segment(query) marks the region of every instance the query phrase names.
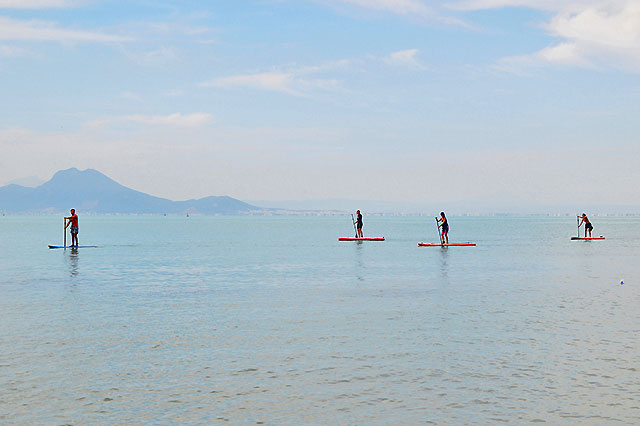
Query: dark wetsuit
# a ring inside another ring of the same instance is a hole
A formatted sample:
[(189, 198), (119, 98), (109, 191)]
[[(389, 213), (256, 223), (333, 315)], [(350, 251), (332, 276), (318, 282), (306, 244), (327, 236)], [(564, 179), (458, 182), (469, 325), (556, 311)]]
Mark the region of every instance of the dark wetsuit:
[(441, 224), (442, 235), (447, 235), (449, 230), (448, 222), (446, 218), (443, 218), (442, 225)]
[(363, 226), (362, 218), (362, 214), (358, 214), (357, 217), (357, 224), (356, 224), (358, 229), (361, 229)]

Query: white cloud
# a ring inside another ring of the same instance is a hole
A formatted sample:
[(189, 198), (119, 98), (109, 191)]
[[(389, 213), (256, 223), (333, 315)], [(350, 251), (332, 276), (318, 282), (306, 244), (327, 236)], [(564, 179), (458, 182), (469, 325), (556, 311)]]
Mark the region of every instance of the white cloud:
[(0, 9), (33, 9), (56, 8), (61, 8), (72, 7), (76, 5), (81, 2), (74, 0), (6, 0), (0, 0)]
[(585, 68), (596, 68), (596, 65), (584, 58), (574, 44), (568, 43), (562, 43), (557, 45), (545, 48), (535, 53), (508, 57), (500, 59), (494, 66), (495, 69), (525, 76), (532, 76), (531, 69), (540, 68), (550, 64), (566, 66), (577, 66)]
[(315, 79), (303, 77), (303, 75), (312, 73), (324, 69), (321, 67), (307, 67), (287, 72), (269, 72), (238, 75), (218, 78), (202, 83), (201, 86), (206, 87), (243, 87), (278, 92), (296, 96), (308, 96), (311, 91), (319, 89), (322, 90), (328, 90), (335, 89), (339, 85), (337, 80), (329, 79)]
[(418, 0), (339, 0), (340, 2), (365, 8), (382, 11), (385, 11), (400, 15), (419, 15), (426, 16), (431, 14), (432, 12), (425, 4)]
[(503, 59), (499, 65), (510, 64), (516, 68), (521, 66), (566, 65), (589, 67), (612, 67), (635, 71), (640, 71), (640, 2), (636, 0), (611, 0), (607, 1), (585, 0), (562, 1), (538, 0), (467, 0), (462, 2), (453, 3), (451, 7), (463, 10), (476, 10), (509, 7), (525, 7), (552, 12), (552, 17), (544, 26), (551, 36), (558, 38), (558, 42), (532, 54)]
[(439, 2), (432, 2), (430, 3), (425, 0), (315, 0), (321, 3), (333, 5), (337, 6), (342, 5), (350, 6), (382, 13), (388, 13), (409, 18), (414, 19), (448, 25), (453, 25), (465, 27), (470, 27), (467, 23), (457, 18), (443, 14)]
[(274, 71), (235, 75), (217, 78), (201, 83), (201, 87), (230, 88), (246, 88), (276, 92), (302, 97), (306, 97), (323, 92), (338, 91), (345, 90), (338, 79), (329, 77), (329, 74), (338, 72), (347, 73), (357, 73), (368, 67), (379, 67), (381, 62), (394, 67), (416, 70), (425, 70), (429, 68), (417, 59), (418, 49), (409, 49), (394, 52), (384, 57), (369, 55), (362, 58), (343, 59), (325, 62), (318, 65), (304, 66), (283, 66)]
[[(544, 10), (557, 10), (561, 8), (569, 6), (579, 2), (573, 1), (551, 0), (461, 0), (463, 1), (452, 2), (447, 5), (451, 9), (472, 11), (477, 10), (485, 10), (497, 8), (512, 7), (525, 7)], [(582, 1), (582, 3), (586, 3), (588, 1)]]
[(409, 49), (393, 52), (387, 57), (383, 58), (383, 61), (388, 64), (394, 66), (407, 68), (415, 70), (425, 70), (429, 68), (422, 63), (415, 57), (419, 53), (419, 49)]
[(98, 32), (94, 32), (66, 29), (58, 27), (55, 23), (35, 20), (24, 21), (11, 19), (6, 17), (0, 17), (0, 40), (44, 41), (67, 42), (117, 42), (126, 41), (128, 38)]
[(177, 55), (174, 49), (169, 47), (162, 46), (161, 48), (144, 53), (143, 57), (145, 61), (151, 62), (156, 61), (172, 61), (176, 59)]
[(219, 78), (206, 82), (202, 83), (203, 87), (246, 87), (285, 93), (297, 96), (301, 96), (301, 92), (297, 91), (293, 87), (295, 81), (293, 73), (269, 72), (271, 73), (263, 73), (239, 75)]
[(197, 113), (187, 114), (176, 113), (167, 115), (145, 115), (139, 114), (113, 117), (105, 119), (92, 121), (86, 124), (91, 127), (102, 126), (119, 123), (132, 123), (156, 126), (185, 127), (195, 128), (204, 126), (210, 123), (213, 118), (211, 114), (205, 113)]

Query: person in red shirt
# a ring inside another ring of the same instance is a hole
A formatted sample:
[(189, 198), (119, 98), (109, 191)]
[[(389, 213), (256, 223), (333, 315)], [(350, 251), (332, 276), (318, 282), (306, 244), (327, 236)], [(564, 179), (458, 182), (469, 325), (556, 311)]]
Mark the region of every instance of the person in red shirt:
[(64, 218), (68, 221), (65, 226), (65, 230), (71, 224), (70, 230), (72, 238), (72, 242), (71, 246), (78, 246), (78, 230), (79, 232), (78, 223), (78, 217), (76, 213), (75, 214), (75, 209), (70, 209), (71, 216)]

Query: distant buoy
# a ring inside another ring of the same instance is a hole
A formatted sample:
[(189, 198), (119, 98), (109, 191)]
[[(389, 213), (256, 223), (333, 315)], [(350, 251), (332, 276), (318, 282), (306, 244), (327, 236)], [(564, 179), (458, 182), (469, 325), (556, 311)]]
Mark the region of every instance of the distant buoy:
[(621, 280), (620, 283), (622, 286), (624, 284), (623, 280)]

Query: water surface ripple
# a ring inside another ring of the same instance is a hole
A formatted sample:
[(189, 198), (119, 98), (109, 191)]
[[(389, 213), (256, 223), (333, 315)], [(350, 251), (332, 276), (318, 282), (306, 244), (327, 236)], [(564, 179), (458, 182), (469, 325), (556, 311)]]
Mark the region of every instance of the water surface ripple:
[(189, 425), (216, 424), (249, 425), (463, 425), (520, 424), (581, 425), (640, 424), (640, 275), (637, 261), (640, 250), (640, 218), (594, 217), (595, 233), (608, 236), (603, 242), (571, 242), (576, 226), (574, 218), (451, 217), (451, 240), (478, 242), (477, 248), (417, 248), (417, 241), (437, 241), (431, 218), (365, 217), (365, 235), (387, 237), (386, 243), (338, 243), (336, 238), (353, 233), (349, 217), (81, 217), (80, 243), (100, 245), (96, 250), (47, 250), (46, 245), (61, 243), (60, 217), (1, 217), (0, 284), (0, 425)]

